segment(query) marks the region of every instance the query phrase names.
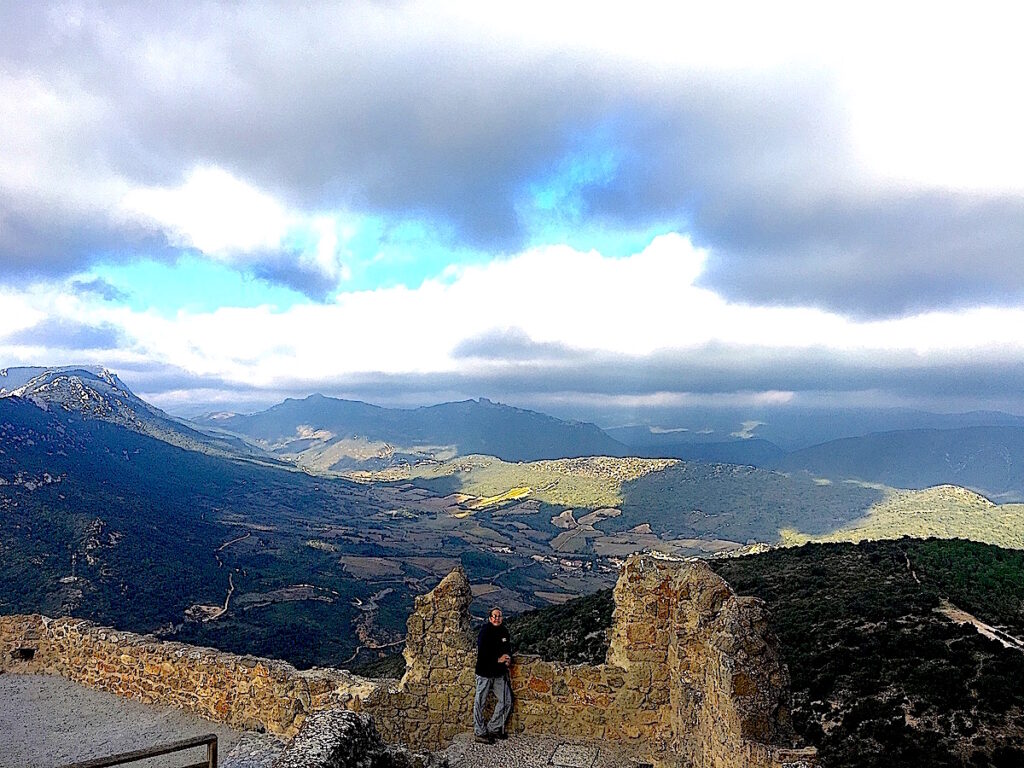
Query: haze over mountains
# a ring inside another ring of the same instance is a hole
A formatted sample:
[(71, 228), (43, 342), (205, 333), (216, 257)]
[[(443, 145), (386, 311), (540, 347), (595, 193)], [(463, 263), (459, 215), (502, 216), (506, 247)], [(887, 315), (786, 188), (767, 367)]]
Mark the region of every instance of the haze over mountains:
[(955, 429), (922, 429), (884, 432), (853, 438), (846, 438), (795, 451), (779, 459), (773, 466), (784, 471), (803, 471), (835, 478), (858, 478), (901, 488), (921, 488), (944, 483), (950, 483), (978, 490), (994, 500), (1018, 501), (1024, 498), (1024, 428), (1013, 426), (977, 426)]
[(339, 474), (378, 470), (426, 460), (441, 461), (477, 453), (513, 462), (590, 456), (675, 458), (691, 461), (748, 465), (787, 472), (803, 472), (834, 480), (854, 480), (905, 488), (921, 488), (946, 483), (964, 486), (998, 501), (1024, 500), (1024, 418), (999, 412), (936, 414), (905, 409), (841, 411), (831, 414), (802, 411), (731, 411), (681, 412), (676, 418), (701, 427), (667, 429), (640, 425), (603, 430), (588, 422), (558, 420), (550, 416), (481, 399), (408, 409), (388, 408), (315, 394), (302, 399), (291, 399), (253, 414), (215, 413), (189, 421), (172, 416), (137, 397), (115, 374), (98, 367), (67, 366), (51, 368), (10, 368), (0, 371), (0, 397), (15, 396), (74, 410), (183, 447), (229, 458), (300, 467), (310, 472)]
[[(509, 462), (587, 456), (671, 457), (691, 461), (748, 465), (791, 472), (805, 472), (836, 480), (852, 479), (904, 488), (923, 488), (944, 483), (958, 484), (1006, 502), (1024, 499), (1024, 418), (999, 412), (936, 414), (906, 409), (857, 410), (834, 413), (708, 413), (691, 417), (702, 429), (662, 429), (645, 426), (618, 427), (603, 431), (591, 423), (562, 421), (549, 416), (480, 399), (412, 409), (383, 408), (361, 402), (313, 395), (300, 400), (290, 399), (267, 410), (247, 415), (218, 412), (195, 420), (202, 427), (231, 432), (276, 455), (315, 471), (374, 470), (423, 459), (444, 460), (467, 454), (487, 454)], [(768, 423), (741, 415), (774, 419)], [(816, 442), (823, 435), (834, 438)], [(761, 435), (777, 437), (778, 443)]]
[(1024, 500), (1024, 418), (999, 412), (936, 414), (905, 409), (840, 411), (832, 414), (803, 411), (731, 411), (681, 412), (676, 418), (701, 427), (667, 429), (640, 425), (603, 430), (588, 422), (559, 420), (550, 416), (481, 399), (408, 409), (388, 408), (315, 394), (302, 399), (291, 399), (253, 414), (215, 413), (189, 421), (172, 416), (137, 397), (115, 374), (98, 367), (66, 366), (51, 368), (10, 368), (0, 371), (0, 397), (15, 396), (74, 410), (183, 447), (225, 457), (301, 468), (318, 474), (374, 471), (421, 461), (441, 461), (477, 453), (513, 462), (589, 456), (679, 458), (687, 461), (738, 464), (788, 472), (803, 472), (834, 480), (854, 480), (906, 488), (921, 488), (944, 483), (962, 485), (999, 501)]
[(236, 433), (279, 455), (295, 458), (301, 465), (337, 471), (359, 466), (377, 467), (401, 461), (450, 458), (457, 455), (488, 454), (511, 462), (598, 455), (624, 456), (626, 448), (592, 424), (564, 421), (542, 414), (491, 402), (485, 398), (407, 410), (386, 408), (355, 401), (337, 399), (315, 394), (301, 400), (289, 399), (269, 409), (250, 415), (219, 413), (196, 419), (195, 423)]

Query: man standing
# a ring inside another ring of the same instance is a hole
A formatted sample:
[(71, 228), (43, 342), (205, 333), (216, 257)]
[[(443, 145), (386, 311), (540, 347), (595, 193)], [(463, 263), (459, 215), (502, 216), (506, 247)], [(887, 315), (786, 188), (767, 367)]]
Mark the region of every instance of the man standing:
[[(509, 633), (503, 625), (503, 616), (500, 608), (495, 607), (489, 613), (488, 622), (483, 625), (477, 638), (476, 687), (473, 712), (475, 739), (483, 743), (493, 743), (495, 738), (507, 738), (504, 727), (511, 711), (512, 699), (508, 673), (511, 663), (511, 646)], [(495, 709), (489, 722), (484, 722), (484, 705), (492, 686), (496, 697)]]

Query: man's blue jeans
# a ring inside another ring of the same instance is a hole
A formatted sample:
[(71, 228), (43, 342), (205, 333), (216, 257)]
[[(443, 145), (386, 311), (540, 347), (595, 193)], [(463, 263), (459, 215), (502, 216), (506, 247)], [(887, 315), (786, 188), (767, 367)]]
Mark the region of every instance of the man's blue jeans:
[[(511, 711), (512, 699), (510, 684), (507, 676), (492, 678), (476, 675), (476, 690), (473, 709), (474, 731), (477, 736), (485, 736), (489, 733), (498, 733), (502, 731)], [(493, 714), (489, 721), (485, 723), (484, 718), (484, 710), (486, 699), (493, 686), (496, 702)]]

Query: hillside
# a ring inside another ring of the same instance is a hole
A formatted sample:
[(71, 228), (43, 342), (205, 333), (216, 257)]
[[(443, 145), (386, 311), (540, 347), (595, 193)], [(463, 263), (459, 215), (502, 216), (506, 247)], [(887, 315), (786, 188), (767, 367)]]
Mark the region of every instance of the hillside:
[(357, 473), (352, 476), (377, 483), (409, 484), (438, 495), (469, 495), (478, 501), (464, 504), (463, 514), (526, 527), (545, 537), (556, 552), (618, 558), (647, 548), (683, 555), (708, 554), (738, 547), (751, 541), (778, 543), (784, 531), (792, 529), (827, 533), (863, 516), (870, 506), (885, 497), (884, 491), (862, 485), (821, 483), (805, 475), (790, 476), (753, 467), (659, 459), (601, 457), (511, 464), (486, 456), (470, 456), (443, 462), (423, 462), (374, 473)]
[(482, 453), (512, 462), (595, 455), (624, 455), (624, 447), (590, 423), (562, 421), (549, 416), (480, 399), (409, 409), (384, 408), (360, 402), (313, 395), (300, 400), (289, 399), (267, 410), (249, 415), (217, 413), (196, 420), (198, 424), (234, 433), (312, 470), (337, 472), (358, 469), (378, 469), (409, 461), (450, 458), (455, 456)]
[[(805, 472), (813, 476), (839, 481), (848, 480), (916, 490), (945, 483), (969, 488), (1001, 502), (1024, 501), (1024, 425), (1019, 417), (998, 413), (930, 414), (913, 411), (874, 411), (837, 413), (832, 428), (841, 433), (885, 425), (887, 430), (844, 435), (840, 438), (811, 443), (814, 436), (826, 434), (824, 418), (800, 413), (763, 415), (764, 420), (734, 421), (736, 431), (731, 434), (722, 430), (654, 429), (638, 426), (610, 429), (608, 433), (627, 446), (630, 455), (679, 458), (683, 460), (743, 464), (790, 473)], [(775, 434), (781, 438), (779, 444), (771, 440)], [(779, 445), (792, 445), (788, 451)]]
[(887, 490), (883, 499), (869, 508), (864, 516), (852, 521), (833, 531), (811, 535), (795, 530), (783, 531), (782, 541), (787, 544), (801, 544), (809, 541), (832, 542), (890, 539), (908, 536), (919, 538), (960, 538), (1012, 548), (1024, 548), (1024, 504), (996, 504), (975, 492), (955, 486), (943, 485), (921, 490)]
[(1024, 547), (1024, 504), (996, 504), (969, 490), (949, 485), (919, 490), (904, 490), (851, 482), (831, 482), (802, 473), (786, 474), (753, 467), (659, 459), (594, 458), (511, 464), (490, 457), (474, 456), (443, 462), (426, 462), (375, 473), (354, 473), (361, 480), (400, 485), (408, 483), (436, 494), (469, 496), (456, 513), (520, 525), (549, 539), (556, 552), (618, 557), (647, 548), (677, 554), (711, 554), (751, 542), (797, 544), (813, 541), (839, 542), (902, 537), (964, 538), (1005, 547)]
[[(361, 500), (344, 485), (318, 486), (304, 474), (224, 459), (176, 447), (109, 422), (57, 409), (44, 410), (19, 397), (0, 398), (0, 556), (0, 613), (43, 612), (55, 615), (73, 615), (136, 631), (277, 655), (285, 637), (313, 629), (314, 621), (345, 629), (358, 611), (349, 607), (347, 596), (327, 613), (319, 602), (304, 601), (230, 613), (217, 621), (205, 622), (233, 588), (233, 607), (251, 597), (310, 580), (311, 570), (320, 567), (314, 550), (307, 553), (301, 529), (317, 518), (328, 520), (349, 516)], [(315, 582), (337, 595), (367, 596), (373, 592), (336, 569), (317, 574)], [(354, 647), (347, 633), (340, 640), (324, 639), (325, 651), (340, 656)], [(309, 644), (298, 645), (295, 661), (311, 660)], [(234, 627), (229, 636), (218, 632), (229, 620)]]
[(242, 652), (283, 658), (301, 667), (337, 665), (400, 640), (412, 599), (458, 563), (465, 565), (480, 595), (523, 609), (599, 588), (613, 578), (613, 567), (580, 562), (567, 571), (552, 554), (547, 535), (485, 514), (468, 516), (448, 513), (450, 502), (414, 488), (373, 487), (182, 449), (107, 420), (13, 396), (0, 400), (0, 612), (43, 612), (54, 615), (71, 614), (127, 629)]
[(44, 408), (55, 408), (75, 413), (84, 418), (105, 421), (182, 448), (228, 458), (246, 460), (285, 467), (284, 462), (234, 436), (206, 433), (168, 414), (138, 397), (111, 371), (100, 367), (63, 366), (55, 367), (7, 368), (0, 372), (0, 398), (20, 397)]
[[(793, 721), (803, 740), (818, 747), (824, 768), (887, 768), (894, 765), (951, 767), (1021, 765), (1024, 760), (1024, 693), (1018, 684), (1024, 674), (1024, 653), (984, 637), (968, 625), (959, 625), (937, 611), (944, 600), (1019, 637), (1024, 636), (1024, 553), (970, 542), (905, 540), (854, 545), (811, 545), (745, 557), (714, 560), (710, 564), (740, 592), (766, 599), (793, 682)], [(610, 627), (610, 590), (578, 601), (518, 617), (509, 623), (518, 652), (538, 652), (546, 658), (599, 663), (607, 644), (595, 643), (595, 631)]]
[(1024, 501), (1024, 426), (975, 426), (966, 428), (943, 430), (935, 429), (890, 431), (832, 441), (792, 452), (776, 463), (776, 468), (785, 471), (805, 471), (815, 475), (839, 480), (852, 479), (902, 488), (918, 489), (941, 484), (954, 484), (973, 489), (993, 499), (1004, 501)]

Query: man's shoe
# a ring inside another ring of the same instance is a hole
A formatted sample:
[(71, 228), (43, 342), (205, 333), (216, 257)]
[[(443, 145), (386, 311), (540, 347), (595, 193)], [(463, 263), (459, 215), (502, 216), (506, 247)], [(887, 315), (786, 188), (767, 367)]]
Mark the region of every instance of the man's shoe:
[(489, 732), (489, 736), (493, 739), (506, 740), (508, 737), (507, 733), (503, 730), (495, 732)]
[(477, 743), (481, 743), (490, 745), (494, 743), (494, 737), (490, 734), (488, 734), (483, 736), (479, 735), (474, 735), (474, 739)]

